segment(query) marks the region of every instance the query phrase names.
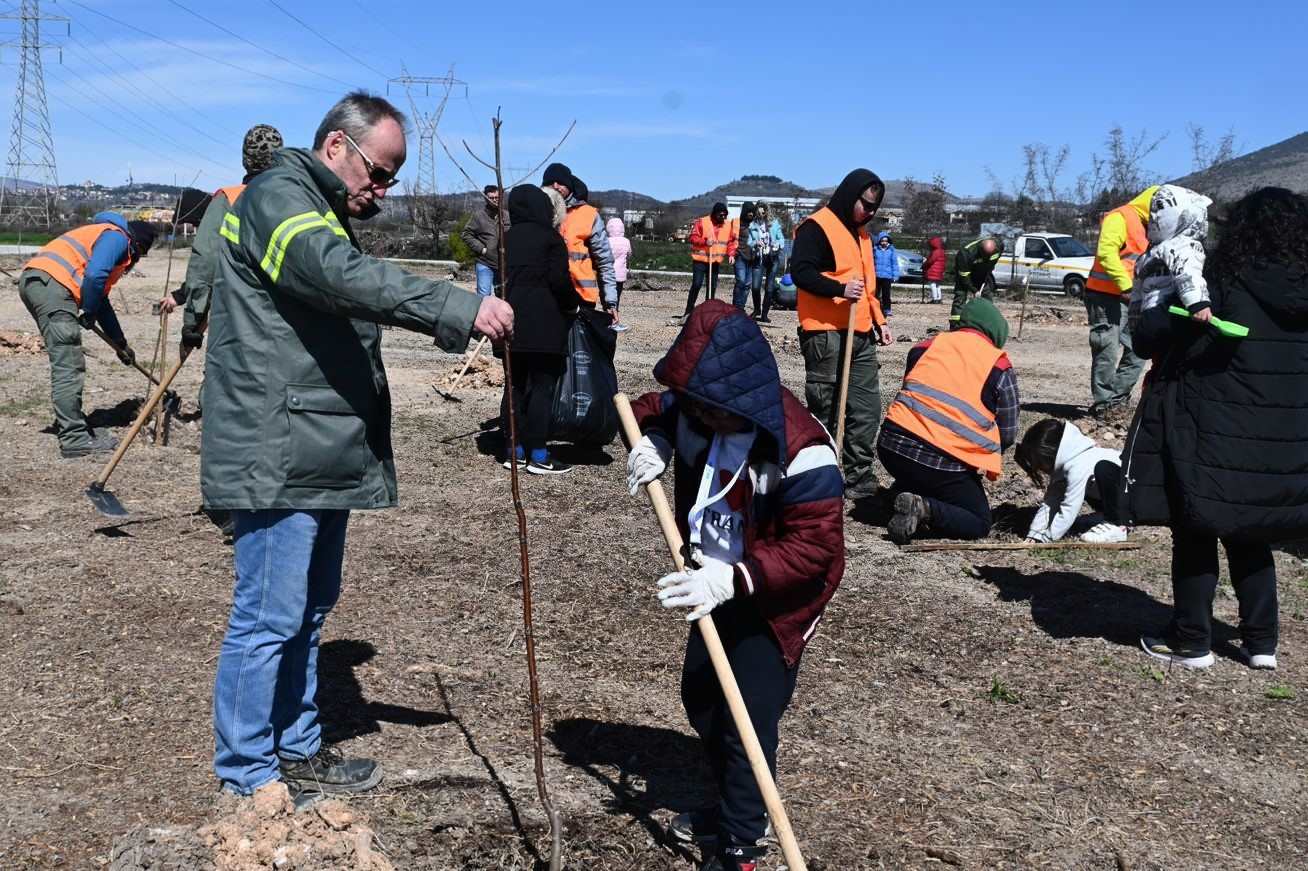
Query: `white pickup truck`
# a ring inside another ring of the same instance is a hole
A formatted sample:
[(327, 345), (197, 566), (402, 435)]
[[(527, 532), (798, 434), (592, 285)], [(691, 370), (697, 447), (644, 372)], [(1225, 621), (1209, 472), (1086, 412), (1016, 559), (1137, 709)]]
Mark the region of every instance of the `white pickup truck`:
[(993, 276), (997, 285), (1022, 288), (1028, 281), (1033, 291), (1063, 293), (1080, 299), (1084, 292), (1086, 279), (1093, 265), (1094, 253), (1086, 245), (1069, 235), (1053, 233), (1028, 233), (1017, 237), (1011, 252), (1007, 250), (995, 265)]

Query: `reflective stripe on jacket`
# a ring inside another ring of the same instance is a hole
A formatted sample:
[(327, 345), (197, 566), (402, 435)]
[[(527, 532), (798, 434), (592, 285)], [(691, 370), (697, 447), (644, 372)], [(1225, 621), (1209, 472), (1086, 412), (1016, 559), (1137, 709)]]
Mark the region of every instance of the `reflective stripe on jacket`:
[[(835, 271), (821, 273), (826, 277), (843, 285), (855, 278), (862, 278), (866, 291), (855, 304), (855, 331), (861, 333), (869, 333), (874, 325), (882, 325), (886, 322), (874, 293), (876, 285), (871, 242), (865, 230), (859, 228), (857, 241), (844, 224), (829, 208), (825, 207), (815, 212), (806, 219), (814, 222), (822, 229), (832, 250), (836, 265)], [(813, 294), (800, 287), (797, 294), (797, 305), (801, 331), (845, 330), (849, 324), (850, 301), (842, 297), (829, 297)]]
[(939, 334), (905, 377), (905, 381), (885, 417), (939, 450), (984, 473), (992, 481), (1001, 475), (1001, 435), (995, 416), (982, 402), (982, 392), (993, 367), (1005, 354), (981, 334), (969, 330)]
[[(113, 232), (128, 236), (121, 228), (110, 223), (97, 223), (76, 228), (65, 233), (45, 245), (24, 265), (22, 269), (35, 269), (44, 272), (68, 290), (79, 306), (82, 299), (82, 285), (94, 245), (105, 232)], [(130, 237), (128, 248), (122, 259), (114, 266), (104, 284), (104, 295), (107, 296), (112, 288), (132, 263)]]
[[(1146, 226), (1134, 201), (1108, 212), (1101, 225), (1101, 238), (1094, 261), (1086, 282), (1087, 289), (1106, 294), (1120, 295), (1129, 290), (1134, 280), (1135, 261), (1148, 249), (1149, 244)], [(1124, 276), (1115, 277), (1112, 272), (1117, 270), (1105, 265), (1105, 257), (1111, 258), (1112, 243), (1116, 243), (1118, 257)], [(1106, 241), (1110, 250), (1104, 250)], [(1148, 200), (1144, 204), (1147, 211)]]
[(592, 205), (583, 204), (568, 210), (566, 218), (559, 229), (567, 247), (569, 271), (575, 291), (583, 300), (593, 305), (599, 303), (599, 284), (588, 244), (598, 212)]
[(720, 225), (715, 225), (709, 216), (703, 216), (696, 221), (699, 226), (699, 237), (703, 239), (703, 248), (692, 244), (691, 256), (694, 261), (709, 263), (721, 263), (729, 256), (737, 238), (739, 225), (737, 221), (728, 219)]

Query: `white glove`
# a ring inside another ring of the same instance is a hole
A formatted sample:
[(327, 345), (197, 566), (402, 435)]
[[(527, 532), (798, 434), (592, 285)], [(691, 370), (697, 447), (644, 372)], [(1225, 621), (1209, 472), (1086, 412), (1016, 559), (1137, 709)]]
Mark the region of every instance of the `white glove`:
[(627, 481), (630, 493), (635, 496), (641, 486), (657, 479), (665, 470), (672, 453), (671, 446), (660, 436), (643, 435), (628, 456), (627, 469)]
[(1044, 543), (1048, 543), (1053, 541), (1047, 531), (1032, 529), (1034, 530), (1029, 531), (1026, 537), (1028, 541), (1034, 541)]
[(685, 607), (692, 608), (685, 620), (692, 622), (706, 616), (717, 606), (733, 598), (735, 593), (734, 568), (729, 564), (713, 558), (705, 558), (703, 566), (693, 570), (668, 574), (658, 581), (658, 598), (665, 608)]

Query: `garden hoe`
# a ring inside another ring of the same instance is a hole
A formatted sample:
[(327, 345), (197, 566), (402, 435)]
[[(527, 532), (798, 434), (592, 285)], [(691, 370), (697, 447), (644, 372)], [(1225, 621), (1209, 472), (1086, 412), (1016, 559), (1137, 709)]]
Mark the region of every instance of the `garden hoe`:
[(105, 488), (109, 478), (146, 421), (165, 396), (171, 397), (165, 404), (175, 406), (169, 411), (174, 414), (178, 396), (168, 389), (185, 361), (182, 357), (174, 365), (143, 406), (125, 437), (120, 441), (111, 458), (94, 481), (85, 489), (85, 494), (99, 513), (111, 517), (127, 517), (129, 513), (114, 494)]
[[(788, 871), (807, 871), (783, 804), (711, 615), (706, 615), (695, 622), (702, 636), (765, 805), (782, 850)], [(677, 571), (684, 571), (683, 542), (670, 506), (660, 484), (656, 481), (644, 486), (659, 523)], [(632, 449), (641, 440), (641, 434), (626, 394), (617, 393), (614, 400), (627, 441)]]

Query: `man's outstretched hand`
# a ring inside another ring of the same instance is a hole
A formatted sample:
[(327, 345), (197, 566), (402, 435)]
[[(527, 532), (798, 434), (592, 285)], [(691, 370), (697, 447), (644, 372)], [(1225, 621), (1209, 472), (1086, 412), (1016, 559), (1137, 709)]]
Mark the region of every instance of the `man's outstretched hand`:
[(474, 324), (474, 329), (495, 343), (499, 343), (513, 336), (514, 314), (511, 306), (503, 300), (493, 296), (482, 299)]

